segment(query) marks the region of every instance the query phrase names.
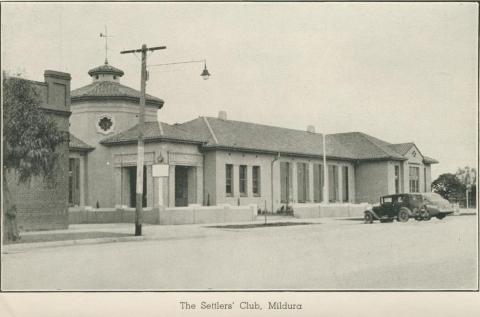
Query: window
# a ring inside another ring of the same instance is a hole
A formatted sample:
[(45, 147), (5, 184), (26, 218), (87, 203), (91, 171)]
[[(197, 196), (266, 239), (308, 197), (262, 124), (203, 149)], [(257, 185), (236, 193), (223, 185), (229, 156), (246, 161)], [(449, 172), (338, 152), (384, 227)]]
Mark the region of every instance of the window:
[(233, 194), (233, 165), (231, 164), (226, 164), (226, 195), (228, 196), (232, 196)]
[(245, 196), (247, 196), (247, 166), (245, 165), (240, 165), (239, 168), (239, 189), (240, 195)]
[(328, 168), (328, 174), (329, 196), (329, 200), (330, 202), (334, 202), (338, 201), (338, 167), (335, 165), (329, 165)]
[(400, 175), (399, 168), (401, 168), (397, 165), (395, 165), (394, 167), (395, 179), (394, 177), (395, 185), (395, 192), (397, 195), (400, 191)]
[(108, 134), (114, 131), (115, 126), (115, 122), (114, 117), (108, 114), (102, 114), (97, 117), (96, 127), (97, 131), (103, 134)]
[(348, 202), (349, 200), (349, 179), (348, 170), (348, 166), (343, 166), (342, 177), (343, 175), (343, 202)]
[(253, 166), (252, 171), (252, 191), (254, 196), (259, 196), (261, 195), (260, 188), (261, 175), (260, 172), (260, 166)]
[(314, 202), (322, 202), (323, 200), (323, 189), (324, 183), (323, 166), (319, 164), (314, 164), (313, 167), (313, 183), (314, 191), (313, 189), (314, 198)]
[(393, 202), (392, 197), (384, 197), (383, 199), (383, 203), (386, 204), (391, 204)]
[(309, 179), (308, 178), (308, 167), (307, 163), (297, 163), (297, 198), (298, 202), (303, 203), (307, 201), (308, 199), (308, 190), (309, 192), (308, 183)]
[(419, 192), (419, 167), (411, 167), (413, 166), (409, 167), (409, 182), (410, 192), (412, 193)]
[(290, 200), (291, 177), (291, 172), (290, 163), (288, 162), (280, 162), (280, 176), (281, 198), (281, 203), (288, 203)]

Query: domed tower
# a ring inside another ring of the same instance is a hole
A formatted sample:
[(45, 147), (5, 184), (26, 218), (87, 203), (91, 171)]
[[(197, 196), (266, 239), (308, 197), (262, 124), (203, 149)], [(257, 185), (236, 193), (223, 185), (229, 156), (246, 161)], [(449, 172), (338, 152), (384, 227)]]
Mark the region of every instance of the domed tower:
[[(103, 139), (109, 136), (126, 130), (138, 124), (139, 104), (140, 95), (139, 91), (121, 84), (120, 79), (124, 74), (123, 70), (111, 66), (106, 59), (104, 64), (87, 71), (93, 81), (88, 85), (71, 91), (71, 104), (70, 131), (78, 138), (94, 148), (88, 155), (88, 159), (85, 160), (85, 169), (90, 177), (95, 177), (95, 181), (89, 181), (85, 197), (86, 205), (94, 206), (98, 203), (101, 207), (113, 206), (113, 195), (104, 192), (113, 181), (112, 174), (113, 159), (108, 148), (98, 143)], [(157, 121), (157, 112), (163, 105), (163, 100), (154, 96), (146, 95), (145, 121)]]

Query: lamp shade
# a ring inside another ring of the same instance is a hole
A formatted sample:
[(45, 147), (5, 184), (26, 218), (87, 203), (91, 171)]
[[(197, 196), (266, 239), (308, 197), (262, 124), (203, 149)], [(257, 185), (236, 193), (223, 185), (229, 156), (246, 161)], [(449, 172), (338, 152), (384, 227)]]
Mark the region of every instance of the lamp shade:
[(210, 74), (208, 70), (207, 71), (206, 62), (204, 68), (204, 69), (201, 74), (201, 77), (205, 80), (207, 80), (210, 76)]

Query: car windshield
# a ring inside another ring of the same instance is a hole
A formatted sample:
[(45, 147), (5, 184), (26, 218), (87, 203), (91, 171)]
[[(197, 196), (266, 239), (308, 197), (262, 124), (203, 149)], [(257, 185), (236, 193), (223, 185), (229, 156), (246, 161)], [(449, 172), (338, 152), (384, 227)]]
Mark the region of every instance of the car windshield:
[(425, 193), (427, 194), (423, 194), (424, 198), (428, 201), (432, 203), (442, 203), (449, 202), (446, 200), (438, 194), (436, 193)]

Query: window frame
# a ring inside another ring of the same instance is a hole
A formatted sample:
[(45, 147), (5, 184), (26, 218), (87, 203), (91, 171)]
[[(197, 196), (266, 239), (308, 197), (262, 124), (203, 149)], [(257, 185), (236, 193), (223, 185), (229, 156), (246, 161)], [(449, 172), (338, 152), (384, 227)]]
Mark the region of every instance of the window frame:
[(261, 195), (261, 167), (257, 165), (253, 166), (252, 167), (252, 192), (253, 196), (258, 197), (262, 196)]
[(248, 169), (247, 165), (239, 165), (239, 192), (240, 196), (245, 197), (249, 196), (248, 195)]
[[(234, 193), (234, 181), (233, 164), (225, 164), (225, 195), (228, 197), (233, 197)], [(230, 191), (229, 193), (228, 187), (230, 187)]]

